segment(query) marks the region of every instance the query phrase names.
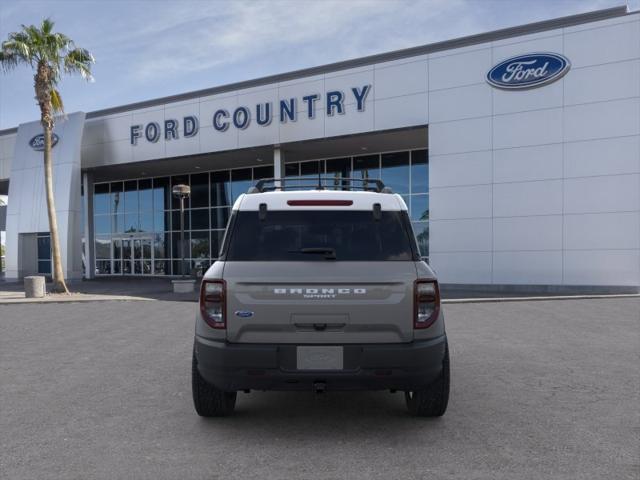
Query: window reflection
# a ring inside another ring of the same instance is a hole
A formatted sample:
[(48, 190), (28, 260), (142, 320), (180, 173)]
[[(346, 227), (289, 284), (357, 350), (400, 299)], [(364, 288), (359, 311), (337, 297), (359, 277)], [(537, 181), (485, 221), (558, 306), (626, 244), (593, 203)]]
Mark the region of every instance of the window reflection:
[(161, 259), (167, 257), (168, 250), (168, 246), (170, 241), (169, 238), (169, 234), (157, 233), (154, 236), (154, 258)]
[(265, 166), (261, 167), (257, 167), (253, 169), (253, 176), (254, 182), (260, 179), (273, 178), (274, 174), (273, 167), (271, 166)]
[(95, 241), (95, 254), (96, 258), (101, 259), (111, 259), (111, 251), (110, 247), (111, 241), (110, 237), (106, 237), (96, 236)]
[(427, 221), (429, 218), (429, 197), (428, 193), (423, 195), (415, 195), (411, 196), (411, 219), (415, 221)]
[(123, 254), (122, 247), (122, 240), (120, 239), (115, 239), (112, 241), (113, 249), (112, 254), (114, 259), (122, 259)]
[(300, 182), (300, 185), (306, 189), (315, 189), (318, 183), (317, 182), (320, 177), (324, 174), (324, 161), (308, 161), (300, 163), (300, 177), (309, 180), (304, 180)]
[(106, 214), (110, 213), (109, 184), (96, 184), (94, 187), (94, 191), (93, 208), (95, 214)]
[(99, 274), (110, 274), (111, 272), (111, 262), (109, 261), (96, 261), (96, 273)]
[[(181, 231), (181, 210), (174, 210), (171, 215), (172, 217), (172, 230), (177, 231)], [(184, 210), (184, 230), (189, 230), (190, 220), (190, 210)]]
[(232, 201), (232, 205), (241, 193), (246, 193), (252, 184), (252, 172), (250, 168), (245, 169), (239, 169), (231, 171), (231, 181)]
[(331, 186), (336, 187), (343, 187), (347, 188), (349, 186), (349, 182), (342, 179), (351, 177), (351, 158), (343, 158), (339, 159), (331, 159), (326, 161), (326, 168), (327, 178), (334, 177)]
[(204, 209), (194, 209), (190, 211), (191, 221), (191, 230), (209, 230), (209, 208)]
[(153, 231), (158, 232), (169, 230), (169, 213), (162, 211), (156, 211), (153, 215)]
[[(353, 160), (353, 178), (368, 179), (380, 179), (379, 155), (366, 155), (368, 156), (354, 157)], [(367, 182), (356, 182), (360, 185), (355, 185), (355, 187), (361, 186), (365, 188), (370, 188), (374, 185)]]
[[(300, 177), (300, 163), (290, 163), (285, 165), (285, 178), (290, 177)], [(290, 180), (285, 181), (285, 186), (298, 186), (300, 181), (290, 179)]]
[(211, 172), (211, 184), (210, 188), (211, 194), (211, 206), (226, 206), (230, 204), (230, 171), (225, 171), (223, 172)]
[(197, 174), (191, 175), (191, 208), (205, 207), (209, 207), (209, 177), (208, 173)]
[(191, 232), (191, 258), (210, 258), (209, 247), (209, 232), (206, 231), (202, 232)]
[(185, 258), (188, 258), (189, 252), (189, 232), (185, 232), (184, 239), (184, 243), (181, 243), (181, 232), (175, 232), (171, 234), (171, 240), (172, 247), (171, 249), (172, 257), (177, 258), (182, 258), (182, 250), (181, 248), (184, 244), (184, 254)]
[(139, 211), (149, 212), (153, 210), (153, 196), (152, 183), (151, 179), (144, 179), (138, 181), (139, 197)]
[(47, 260), (51, 258), (50, 234), (46, 234), (44, 235), (37, 235), (37, 251), (38, 259)]
[(125, 229), (124, 228), (124, 215), (125, 214), (121, 213), (119, 214), (115, 214), (111, 216), (111, 229), (112, 233), (123, 233)]
[(152, 212), (140, 212), (139, 217), (139, 231), (144, 232), (154, 232), (154, 227), (153, 220), (154, 220)]
[(124, 233), (134, 233), (139, 231), (138, 211), (130, 212), (125, 213), (124, 218)]
[(137, 185), (137, 181), (128, 181), (124, 182), (124, 212), (137, 212), (139, 207)]
[(382, 170), (381, 178), (386, 186), (390, 187), (394, 193), (409, 193), (409, 152), (398, 152), (394, 153), (382, 154), (381, 158)]
[(229, 218), (230, 208), (225, 207), (223, 208), (215, 208), (211, 210), (211, 229), (225, 229)]
[(170, 183), (168, 177), (163, 177), (159, 178), (153, 178), (153, 206), (154, 210), (158, 211), (168, 209), (170, 209), (171, 204), (171, 200)]
[(429, 171), (428, 168), (428, 154), (427, 150), (416, 150), (411, 152), (411, 189), (412, 193), (424, 193), (428, 192)]
[(123, 182), (112, 182), (110, 188), (111, 188), (110, 199), (111, 199), (110, 203), (111, 213), (116, 217), (122, 217), (124, 210), (124, 193)]
[(111, 230), (110, 221), (110, 215), (96, 215), (94, 218), (94, 230), (96, 235), (105, 234), (109, 234)]
[(429, 229), (427, 222), (413, 222), (413, 227), (416, 238), (420, 252), (421, 256), (428, 256)]
[(222, 242), (224, 234), (224, 230), (216, 230), (211, 232), (211, 250), (212, 258), (217, 258), (219, 254), (220, 249), (222, 246)]
[(298, 163), (287, 163), (289, 164), (285, 164), (285, 177), (298, 177), (300, 174), (300, 164)]

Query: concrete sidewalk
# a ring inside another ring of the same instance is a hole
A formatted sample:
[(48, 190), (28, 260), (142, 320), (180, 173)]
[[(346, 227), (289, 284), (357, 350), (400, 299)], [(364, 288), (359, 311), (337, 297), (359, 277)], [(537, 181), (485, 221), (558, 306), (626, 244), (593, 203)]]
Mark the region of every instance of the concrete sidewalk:
[(36, 303), (56, 303), (98, 301), (150, 301), (154, 299), (127, 295), (90, 294), (77, 293), (75, 292), (68, 294), (60, 294), (48, 293), (42, 298), (26, 298), (24, 292), (0, 291), (0, 304), (13, 304)]
[[(0, 304), (81, 302), (92, 301), (147, 301), (154, 300), (194, 302), (198, 300), (198, 287), (194, 293), (180, 294), (174, 294), (171, 279), (163, 278), (104, 278), (72, 282), (68, 284), (71, 294), (47, 293), (44, 298), (25, 298), (24, 291), (24, 286), (22, 282), (0, 282)], [(47, 292), (51, 291), (51, 283), (47, 283), (46, 288)]]

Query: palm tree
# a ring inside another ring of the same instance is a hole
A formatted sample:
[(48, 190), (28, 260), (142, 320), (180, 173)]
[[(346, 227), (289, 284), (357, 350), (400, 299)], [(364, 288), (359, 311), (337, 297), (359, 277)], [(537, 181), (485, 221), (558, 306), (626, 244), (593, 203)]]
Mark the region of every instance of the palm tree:
[(44, 165), (46, 197), (52, 249), (54, 291), (68, 293), (62, 268), (58, 230), (53, 191), (51, 145), (52, 132), (55, 120), (54, 114), (64, 114), (62, 99), (57, 87), (63, 73), (80, 75), (87, 80), (92, 80), (91, 69), (94, 59), (88, 50), (76, 47), (73, 41), (63, 34), (53, 32), (54, 22), (49, 19), (44, 19), (40, 27), (23, 25), (19, 32), (10, 33), (7, 40), (0, 45), (0, 63), (6, 72), (20, 65), (27, 65), (35, 70), (34, 81), (34, 88), (41, 115), (40, 120), (44, 130)]

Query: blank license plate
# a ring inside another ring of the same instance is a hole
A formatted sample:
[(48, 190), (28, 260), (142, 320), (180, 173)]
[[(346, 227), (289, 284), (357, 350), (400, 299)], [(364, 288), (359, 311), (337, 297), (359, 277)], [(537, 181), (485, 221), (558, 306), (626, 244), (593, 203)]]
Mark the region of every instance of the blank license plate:
[(297, 370), (343, 370), (343, 346), (297, 346)]

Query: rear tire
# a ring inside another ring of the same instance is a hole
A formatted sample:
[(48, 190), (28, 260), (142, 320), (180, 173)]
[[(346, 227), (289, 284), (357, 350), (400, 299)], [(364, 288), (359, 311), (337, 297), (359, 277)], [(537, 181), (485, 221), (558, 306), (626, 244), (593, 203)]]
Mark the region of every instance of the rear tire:
[(237, 392), (225, 392), (208, 383), (200, 374), (197, 367), (197, 362), (194, 354), (192, 360), (192, 390), (194, 405), (197, 414), (203, 417), (219, 417), (231, 415), (235, 407)]
[(442, 365), (442, 370), (439, 376), (431, 384), (424, 388), (418, 390), (405, 392), (405, 397), (407, 408), (412, 415), (423, 417), (436, 417), (441, 416), (445, 413), (448, 404), (450, 385), (450, 371), (448, 343), (445, 347), (445, 354)]

